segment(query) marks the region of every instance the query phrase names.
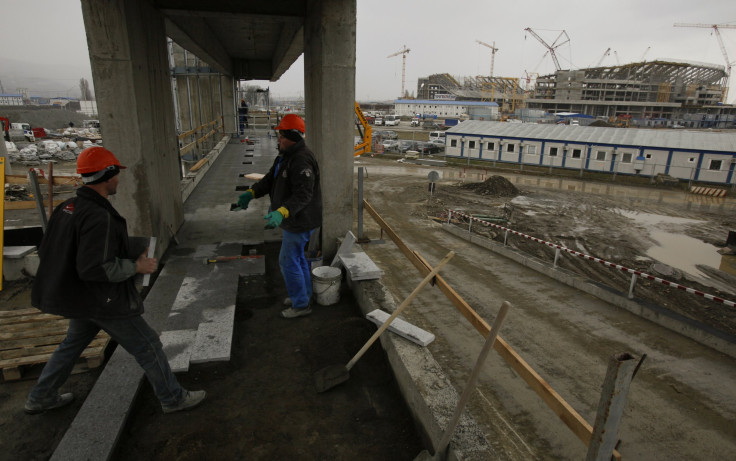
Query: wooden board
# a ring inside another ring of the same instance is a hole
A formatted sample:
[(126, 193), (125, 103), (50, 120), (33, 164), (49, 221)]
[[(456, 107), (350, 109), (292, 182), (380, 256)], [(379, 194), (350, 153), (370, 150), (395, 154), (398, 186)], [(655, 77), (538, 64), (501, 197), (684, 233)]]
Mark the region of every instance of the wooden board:
[[(9, 311), (0, 311), (0, 368), (6, 381), (21, 379), (25, 371), (34, 365), (45, 364), (65, 337), (69, 321), (65, 318), (49, 314), (45, 314), (34, 308)], [(80, 356), (85, 367), (77, 367), (74, 371), (84, 371), (88, 369), (99, 367), (103, 362), (105, 349), (109, 342), (111, 337), (101, 330)]]

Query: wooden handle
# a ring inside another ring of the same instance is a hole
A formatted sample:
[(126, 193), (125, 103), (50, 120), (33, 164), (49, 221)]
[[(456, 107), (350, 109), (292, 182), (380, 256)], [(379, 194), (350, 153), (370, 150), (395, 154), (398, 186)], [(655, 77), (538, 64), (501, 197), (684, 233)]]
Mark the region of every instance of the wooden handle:
[(346, 366), (346, 370), (350, 370), (359, 359), (383, 332), (389, 327), (392, 322), (413, 299), (424, 286), (432, 280), (439, 271), (455, 254), (452, 250), (443, 259), (419, 284), (414, 290), (393, 313), (373, 335), (361, 349), (350, 361)]

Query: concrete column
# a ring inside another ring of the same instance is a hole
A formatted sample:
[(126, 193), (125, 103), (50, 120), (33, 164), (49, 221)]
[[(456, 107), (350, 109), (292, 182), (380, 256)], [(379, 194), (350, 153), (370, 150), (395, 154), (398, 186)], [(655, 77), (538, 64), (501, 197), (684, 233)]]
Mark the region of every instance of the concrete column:
[(222, 114), (224, 118), (224, 129), (225, 133), (235, 134), (237, 129), (236, 124), (236, 117), (237, 117), (234, 100), (236, 102), (235, 87), (235, 83), (232, 76), (224, 75), (220, 75), (220, 83), (222, 95)]
[[(181, 131), (184, 132), (191, 129), (192, 123), (190, 116), (190, 109), (191, 103), (189, 99), (188, 83), (186, 75), (176, 75), (176, 88), (178, 101), (180, 126)], [(186, 69), (186, 59), (184, 49), (175, 42), (173, 47), (174, 53), (174, 64), (177, 69), (184, 70)]]
[(344, 236), (352, 228), (353, 216), (353, 149), (354, 127), (356, 25), (356, 0), (309, 0), (304, 30), (304, 61), (306, 116), (306, 142), (315, 154), (320, 165), (323, 202), (322, 250), (325, 261), (330, 261), (337, 252), (336, 238)]
[(111, 197), (112, 204), (127, 219), (129, 234), (159, 237), (155, 253), (160, 256), (168, 246), (171, 229), (177, 229), (183, 221), (182, 201), (179, 189), (179, 165), (165, 28), (162, 16), (145, 0), (102, 2), (94, 0), (81, 1), (103, 139), (106, 147), (112, 151), (127, 168), (120, 174), (120, 186), (116, 196)]

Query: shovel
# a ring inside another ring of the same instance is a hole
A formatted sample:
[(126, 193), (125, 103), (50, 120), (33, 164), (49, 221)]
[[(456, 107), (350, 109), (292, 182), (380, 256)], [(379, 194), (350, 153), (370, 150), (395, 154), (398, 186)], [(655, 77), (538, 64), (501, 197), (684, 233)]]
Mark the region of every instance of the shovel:
[(362, 356), (384, 331), (389, 327), (391, 323), (403, 310), (412, 300), (424, 286), (432, 280), (443, 266), (454, 256), (454, 252), (450, 251), (444, 258), (420, 283), (414, 290), (373, 335), (353, 358), (345, 366), (341, 365), (335, 365), (326, 367), (318, 371), (314, 376), (316, 389), (320, 393), (330, 389), (348, 380), (349, 378), (349, 371)]

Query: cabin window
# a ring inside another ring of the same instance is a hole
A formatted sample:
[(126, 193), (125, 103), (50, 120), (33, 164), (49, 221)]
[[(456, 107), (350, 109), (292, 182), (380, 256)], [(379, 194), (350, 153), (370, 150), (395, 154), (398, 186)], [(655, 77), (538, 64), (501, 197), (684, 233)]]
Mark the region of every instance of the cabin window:
[(556, 147), (550, 147), (549, 152), (549, 156), (554, 157), (554, 156), (558, 156), (558, 148)]
[(576, 159), (580, 159), (582, 155), (582, 150), (580, 149), (573, 149), (571, 158)]
[(712, 160), (711, 159), (710, 164), (708, 169), (711, 170), (716, 171), (720, 171), (722, 166), (722, 160)]
[(597, 151), (596, 154), (596, 160), (601, 161), (605, 161), (606, 159), (606, 151)]
[(537, 152), (537, 146), (535, 145), (530, 145), (526, 146), (526, 153), (529, 154), (536, 154)]
[(624, 163), (632, 163), (632, 153), (623, 153), (621, 162)]
[(457, 141), (456, 139), (452, 139), (450, 143), (450, 147), (457, 147)]
[(488, 142), (487, 145), (487, 149), (491, 151), (495, 150), (495, 143), (493, 142)]
[(476, 146), (476, 141), (469, 141), (468, 144), (468, 148), (470, 149), (474, 149)]
[(507, 152), (514, 152), (515, 150), (515, 144), (507, 144)]

